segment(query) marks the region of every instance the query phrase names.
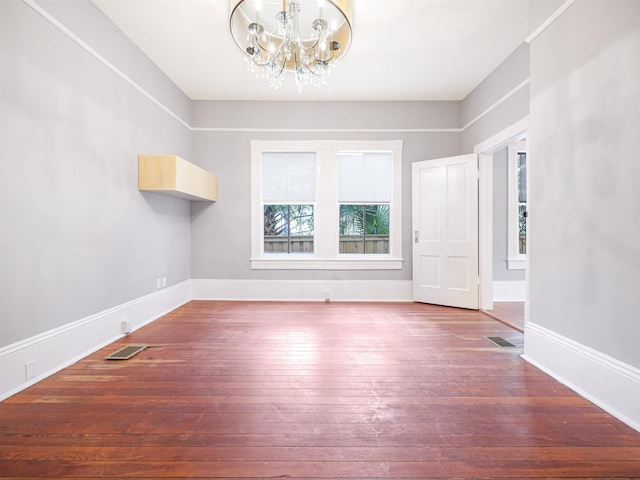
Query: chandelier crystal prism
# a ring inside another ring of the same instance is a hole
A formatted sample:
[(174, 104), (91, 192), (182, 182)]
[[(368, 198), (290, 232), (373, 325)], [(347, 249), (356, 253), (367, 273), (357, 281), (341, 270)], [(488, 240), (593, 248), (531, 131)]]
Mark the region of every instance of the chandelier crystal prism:
[(351, 23), (352, 9), (351, 0), (231, 0), (230, 26), (232, 35), (238, 45), (245, 54), (249, 69), (260, 77), (268, 79), (270, 86), (276, 89), (282, 84), (286, 72), (293, 72), (298, 91), (302, 92), (304, 86), (309, 84), (318, 87), (327, 83), (327, 77), (347, 51), (351, 43), (352, 33)]

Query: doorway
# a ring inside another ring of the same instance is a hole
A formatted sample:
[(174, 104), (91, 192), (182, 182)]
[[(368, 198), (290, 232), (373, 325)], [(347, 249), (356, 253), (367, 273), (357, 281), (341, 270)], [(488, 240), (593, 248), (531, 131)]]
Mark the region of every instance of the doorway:
[[(527, 117), (473, 148), (479, 156), (479, 249), (480, 309), (492, 317), (523, 332), (528, 317), (528, 259), (527, 254), (515, 255), (519, 244), (526, 246), (526, 222), (523, 241), (518, 241), (519, 225), (513, 225), (514, 220), (518, 222), (518, 214), (526, 212), (526, 205), (523, 211), (516, 205), (509, 209), (509, 202), (513, 200), (513, 191), (509, 194), (509, 182), (513, 180), (513, 171), (508, 171), (509, 163), (519, 141), (525, 141), (525, 152), (528, 121)], [(510, 238), (514, 234), (516, 239), (509, 246)], [(524, 182), (526, 196), (526, 179)]]

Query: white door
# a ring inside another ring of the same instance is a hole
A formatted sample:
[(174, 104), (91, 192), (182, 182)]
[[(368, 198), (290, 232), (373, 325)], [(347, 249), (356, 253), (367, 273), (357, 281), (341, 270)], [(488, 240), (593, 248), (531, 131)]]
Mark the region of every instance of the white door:
[(473, 309), (478, 309), (478, 192), (477, 155), (472, 154), (412, 163), (412, 209), (413, 243), (413, 299), (420, 302)]

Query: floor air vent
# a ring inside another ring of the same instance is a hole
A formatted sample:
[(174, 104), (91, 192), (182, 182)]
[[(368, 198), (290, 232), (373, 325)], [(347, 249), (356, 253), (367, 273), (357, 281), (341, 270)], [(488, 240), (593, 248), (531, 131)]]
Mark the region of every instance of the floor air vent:
[(486, 337), (487, 339), (495, 345), (499, 347), (515, 347), (515, 345), (510, 342), (502, 337), (496, 336), (494, 337)]
[(125, 360), (129, 359), (138, 353), (147, 348), (147, 345), (130, 345), (132, 346), (127, 346), (120, 349), (105, 358), (105, 360)]

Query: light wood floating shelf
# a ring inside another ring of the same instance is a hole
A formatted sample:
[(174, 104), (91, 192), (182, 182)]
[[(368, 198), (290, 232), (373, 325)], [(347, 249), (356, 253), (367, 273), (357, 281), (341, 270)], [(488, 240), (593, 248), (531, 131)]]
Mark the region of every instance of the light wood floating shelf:
[(149, 191), (173, 196), (185, 199), (199, 201), (216, 201), (217, 193), (217, 179), (215, 175), (175, 155), (139, 155), (139, 172), (138, 189), (142, 191)]

